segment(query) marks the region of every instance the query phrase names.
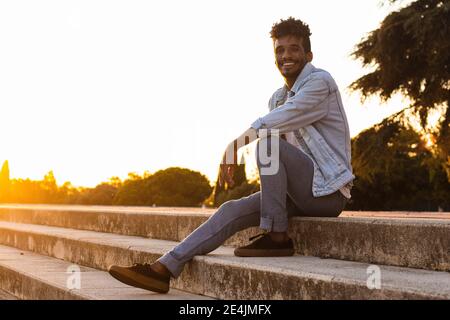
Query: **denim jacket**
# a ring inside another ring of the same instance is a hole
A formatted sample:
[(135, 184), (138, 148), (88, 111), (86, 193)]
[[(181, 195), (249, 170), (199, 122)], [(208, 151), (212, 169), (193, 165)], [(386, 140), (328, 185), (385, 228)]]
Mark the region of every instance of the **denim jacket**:
[(307, 63), (290, 91), (285, 86), (277, 90), (272, 96), (269, 102), (269, 113), (265, 116), (257, 119), (251, 126), (257, 130), (262, 129), (279, 129), (279, 134), (293, 132), (302, 151), (309, 155), (314, 164), (314, 173), (312, 191), (314, 197), (329, 195), (343, 188), (350, 191), (354, 177), (351, 164), (351, 143), (349, 129), (339, 90), (334, 80), (328, 72), (314, 67), (311, 63)]

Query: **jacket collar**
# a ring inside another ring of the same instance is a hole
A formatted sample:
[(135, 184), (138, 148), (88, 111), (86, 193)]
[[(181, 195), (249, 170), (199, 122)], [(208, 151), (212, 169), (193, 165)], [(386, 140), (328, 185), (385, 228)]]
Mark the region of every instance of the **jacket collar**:
[(275, 101), (275, 105), (272, 106), (270, 110), (272, 110), (285, 102), (288, 96), (288, 91), (292, 91), (295, 93), (299, 90), (303, 83), (306, 78), (314, 71), (315, 68), (309, 61), (304, 67), (300, 74), (298, 76), (291, 90), (288, 89), (286, 85), (285, 85), (281, 88), (275, 93), (276, 100)]

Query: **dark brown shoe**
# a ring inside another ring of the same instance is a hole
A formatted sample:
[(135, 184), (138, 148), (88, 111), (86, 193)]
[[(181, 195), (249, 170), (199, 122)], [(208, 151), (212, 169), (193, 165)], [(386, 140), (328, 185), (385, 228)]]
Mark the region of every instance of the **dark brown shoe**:
[(272, 240), (268, 233), (263, 233), (250, 238), (249, 241), (259, 238), (250, 244), (246, 246), (240, 247), (235, 249), (234, 252), (235, 255), (241, 257), (275, 257), (290, 256), (294, 255), (294, 248), (292, 239), (289, 238), (287, 241), (281, 242), (276, 242)]
[(170, 277), (159, 274), (152, 270), (149, 264), (135, 264), (130, 267), (125, 267), (113, 265), (108, 268), (108, 273), (116, 279), (128, 285), (140, 288), (159, 293), (166, 293), (169, 291)]

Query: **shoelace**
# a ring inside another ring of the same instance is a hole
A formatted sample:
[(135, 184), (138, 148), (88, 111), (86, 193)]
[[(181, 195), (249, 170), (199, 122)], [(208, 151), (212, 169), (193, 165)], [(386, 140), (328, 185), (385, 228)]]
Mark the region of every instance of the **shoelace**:
[(267, 232), (262, 232), (264, 233), (261, 233), (257, 235), (253, 236), (249, 238), (249, 241), (251, 241), (257, 238), (263, 237), (263, 236), (267, 235)]
[(138, 267), (145, 266), (146, 267), (151, 265), (147, 263), (145, 263), (141, 264), (143, 263), (135, 263), (134, 262), (133, 267)]

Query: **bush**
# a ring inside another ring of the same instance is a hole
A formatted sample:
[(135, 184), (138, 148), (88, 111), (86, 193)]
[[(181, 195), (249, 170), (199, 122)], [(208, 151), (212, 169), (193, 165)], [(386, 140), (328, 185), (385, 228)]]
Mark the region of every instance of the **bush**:
[(187, 169), (176, 167), (158, 171), (154, 174), (142, 179), (127, 180), (119, 190), (113, 200), (113, 204), (118, 205), (145, 205), (149, 206), (153, 205), (162, 206), (199, 206), (210, 194), (212, 189), (207, 178), (200, 173)]

